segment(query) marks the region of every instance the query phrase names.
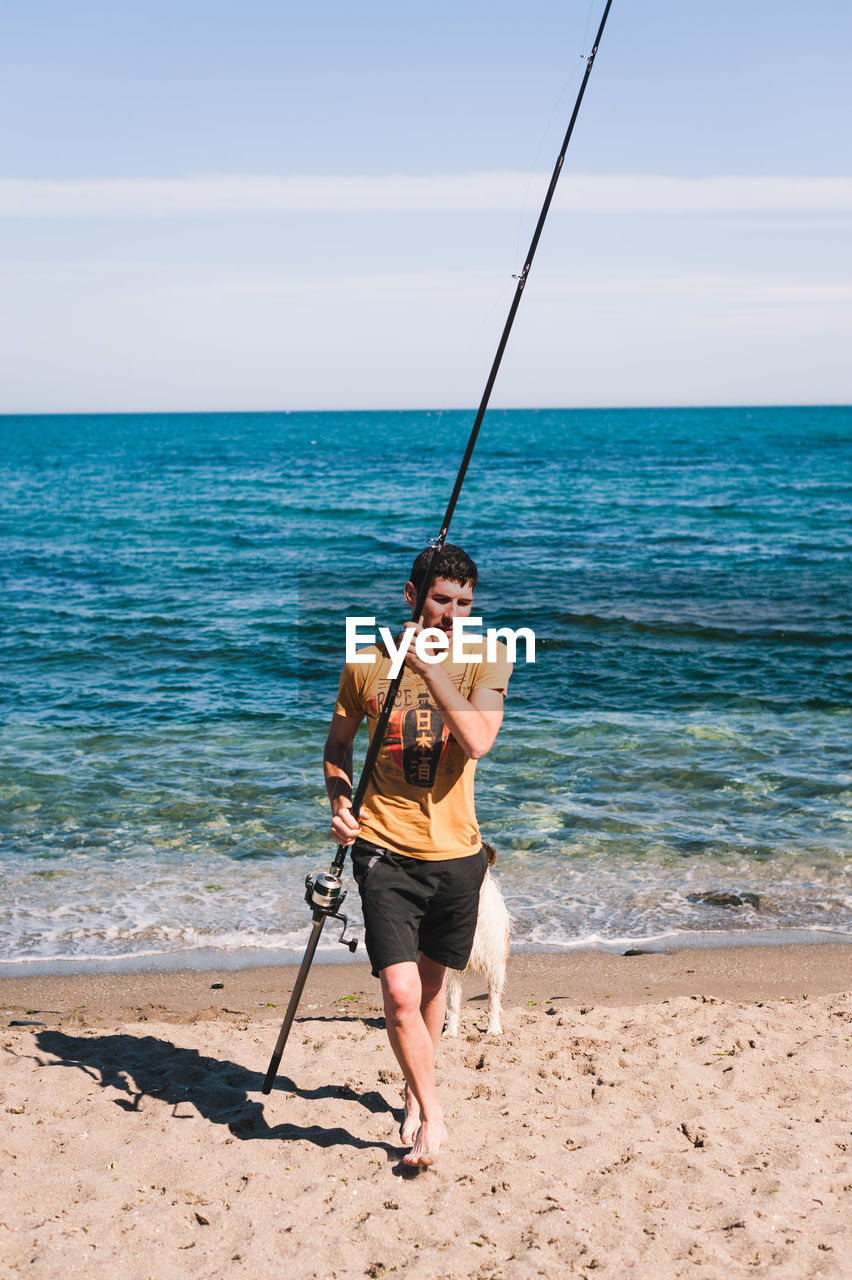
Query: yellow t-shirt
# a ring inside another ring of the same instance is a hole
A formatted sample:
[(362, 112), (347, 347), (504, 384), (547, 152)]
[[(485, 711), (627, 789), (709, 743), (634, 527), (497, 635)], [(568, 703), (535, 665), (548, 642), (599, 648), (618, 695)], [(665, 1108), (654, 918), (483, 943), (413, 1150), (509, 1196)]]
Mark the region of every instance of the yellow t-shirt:
[[(482, 844), (474, 810), (474, 777), (476, 761), (467, 756), (446, 727), (424, 680), (406, 666), (361, 810), (360, 819), (362, 838), (400, 853), (427, 860), (442, 860), (476, 853)], [(390, 684), (390, 658), (382, 647), (372, 645), (358, 653), (374, 655), (374, 663), (348, 662), (342, 671), (335, 713), (360, 721), (366, 715), (371, 739)], [(453, 684), (467, 700), (478, 687), (506, 693), (512, 669), (504, 645), (498, 641), (496, 661), (486, 661), (483, 643), (469, 636), (464, 640), (467, 653), (481, 646), (482, 660), (455, 664), (449, 654), (442, 663)]]

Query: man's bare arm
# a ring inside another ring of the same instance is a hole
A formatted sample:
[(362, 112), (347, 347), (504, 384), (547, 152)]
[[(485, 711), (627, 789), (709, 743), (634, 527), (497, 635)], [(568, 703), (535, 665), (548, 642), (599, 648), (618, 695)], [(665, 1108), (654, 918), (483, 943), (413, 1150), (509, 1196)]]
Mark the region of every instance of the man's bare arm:
[(339, 845), (350, 845), (358, 836), (360, 828), (352, 813), (353, 743), (361, 722), (334, 712), (325, 746), (323, 763), (327, 791), (332, 810), (331, 837)]
[[(442, 663), (427, 664), (418, 658), (412, 641), (404, 661), (424, 679), (445, 723), (467, 756), (479, 760), (491, 749), (502, 722), (505, 695), (498, 690), (479, 688), (474, 690), (469, 700), (465, 699), (450, 679)], [(421, 628), (416, 626), (415, 631), (419, 632)]]
[(440, 664), (436, 664), (424, 678), (446, 725), (467, 756), (476, 761), (486, 755), (492, 746), (502, 723), (504, 707), (504, 695), (500, 691), (482, 688), (474, 690), (469, 700), (463, 697)]

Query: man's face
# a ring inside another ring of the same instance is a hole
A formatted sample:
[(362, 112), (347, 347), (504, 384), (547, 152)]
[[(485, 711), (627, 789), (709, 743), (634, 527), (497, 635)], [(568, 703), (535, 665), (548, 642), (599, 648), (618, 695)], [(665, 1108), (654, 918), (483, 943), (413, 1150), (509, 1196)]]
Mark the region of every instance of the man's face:
[[(455, 618), (470, 616), (473, 600), (473, 585), (469, 582), (463, 585), (438, 576), (432, 581), (423, 609), (423, 629), (437, 628), (451, 636)], [(412, 582), (407, 582), (404, 591), (406, 601), (412, 608), (416, 601), (417, 591)]]

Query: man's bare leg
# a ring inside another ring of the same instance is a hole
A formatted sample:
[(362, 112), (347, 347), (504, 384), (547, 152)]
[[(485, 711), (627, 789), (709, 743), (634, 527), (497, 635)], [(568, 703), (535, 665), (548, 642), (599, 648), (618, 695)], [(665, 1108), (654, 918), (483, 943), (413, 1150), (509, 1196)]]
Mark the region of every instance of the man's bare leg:
[[(420, 1011), (436, 1052), (441, 1039), (446, 1011), (446, 968), (435, 963), (421, 953), (418, 968), (421, 979), (421, 996)], [(404, 1116), (400, 1131), (401, 1142), (405, 1146), (413, 1146), (421, 1122), (419, 1103), (406, 1080), (405, 1088)]]
[(390, 966), (381, 972), (381, 977), (388, 1037), (406, 1080), (405, 1113), (400, 1133), (403, 1145), (412, 1145), (412, 1150), (403, 1160), (409, 1165), (428, 1165), (433, 1163), (446, 1136), (442, 1112), (437, 1099), (434, 1076), (434, 1058), (443, 1025), (445, 1001), (445, 969), (421, 954), (419, 964), (408, 962)]

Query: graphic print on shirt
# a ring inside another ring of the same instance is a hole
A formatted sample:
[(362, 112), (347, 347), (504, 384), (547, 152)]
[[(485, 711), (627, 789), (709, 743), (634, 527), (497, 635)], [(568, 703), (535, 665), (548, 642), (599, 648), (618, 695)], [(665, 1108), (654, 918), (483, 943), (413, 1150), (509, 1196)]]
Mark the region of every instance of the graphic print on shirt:
[(385, 743), (393, 760), (402, 771), (407, 785), (427, 789), (433, 786), (444, 745), (449, 735), (438, 709), (429, 699), (427, 693), (420, 693), (416, 701), (406, 706), (395, 706), (390, 718)]

